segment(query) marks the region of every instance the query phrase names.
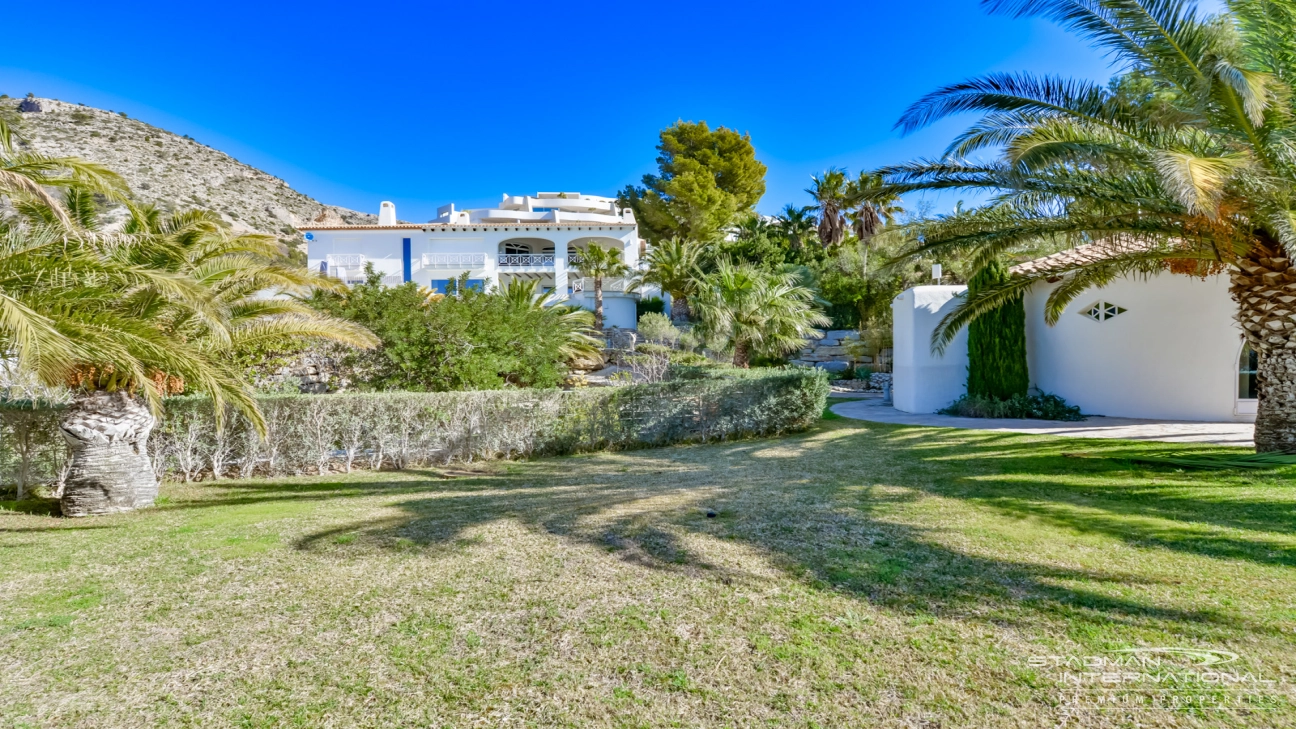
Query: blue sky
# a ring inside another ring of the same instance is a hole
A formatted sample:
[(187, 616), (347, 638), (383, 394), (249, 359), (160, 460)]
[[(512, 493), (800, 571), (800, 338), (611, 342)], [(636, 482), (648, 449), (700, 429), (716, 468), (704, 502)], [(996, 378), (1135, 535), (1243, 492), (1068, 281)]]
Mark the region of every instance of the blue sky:
[[(654, 169), (656, 132), (681, 118), (748, 131), (769, 173), (761, 211), (772, 214), (789, 202), (806, 205), (808, 176), (833, 164), (856, 170), (938, 153), (964, 122), (953, 120), (903, 139), (891, 128), (906, 105), (939, 85), (996, 70), (1020, 70), (1104, 79), (1111, 75), (1103, 58), (1047, 22), (988, 15), (975, 0), (872, 0), (837, 3), (586, 3), (252, 3), (233, 0), (220, 4), (133, 2), (128, 12), (74, 1), (59, 3), (56, 15), (40, 3), (18, 3), (4, 11), (10, 32), (0, 53), (0, 93), (48, 96), (113, 109), (208, 144), (275, 175), (323, 202), (374, 212), (382, 199), (394, 200), (401, 218), (425, 221), (446, 201), (477, 208), (501, 195), (561, 190), (610, 195)], [(954, 197), (933, 200), (937, 211), (953, 206)]]

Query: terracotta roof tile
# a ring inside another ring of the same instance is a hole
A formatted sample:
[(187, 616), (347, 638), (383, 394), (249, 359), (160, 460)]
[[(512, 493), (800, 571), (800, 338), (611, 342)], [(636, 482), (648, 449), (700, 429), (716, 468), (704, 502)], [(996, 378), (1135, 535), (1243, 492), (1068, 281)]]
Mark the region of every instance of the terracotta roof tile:
[(1113, 238), (1079, 246), (1047, 256), (1018, 264), (1010, 268), (1010, 273), (1018, 275), (1038, 276), (1053, 272), (1062, 273), (1080, 266), (1101, 261), (1122, 253), (1146, 250), (1152, 246), (1147, 242), (1129, 238), (1119, 239)]

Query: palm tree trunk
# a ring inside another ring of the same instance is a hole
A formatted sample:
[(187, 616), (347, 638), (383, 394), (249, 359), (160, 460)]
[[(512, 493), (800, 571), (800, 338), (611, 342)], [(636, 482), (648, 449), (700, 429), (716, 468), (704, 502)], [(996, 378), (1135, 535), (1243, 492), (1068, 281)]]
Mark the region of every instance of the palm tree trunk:
[(603, 302), (602, 281), (602, 277), (594, 277), (595, 308), (595, 329), (602, 330), (604, 318), (603, 313)]
[(750, 367), (750, 357), (751, 355), (749, 343), (744, 340), (739, 340), (735, 342), (734, 348), (733, 361), (734, 366), (745, 369)]
[(687, 323), (689, 320), (690, 310), (686, 294), (673, 292), (671, 294), (671, 318), (674, 323)]
[(1259, 349), (1257, 380), (1259, 397), (1254, 436), (1257, 452), (1273, 452), (1296, 453), (1296, 349), (1283, 347)]
[(80, 396), (71, 405), (61, 425), (61, 431), (71, 450), (71, 465), (62, 496), (61, 507), (64, 516), (76, 517), (124, 512), (152, 505), (156, 499), (158, 486), (147, 452), (147, 439), (156, 421), (146, 406), (127, 393), (96, 392)]
[(1233, 271), (1231, 293), (1238, 305), (1237, 319), (1258, 354), (1258, 405), (1254, 437), (1257, 452), (1296, 452), (1296, 269), (1277, 243), (1258, 242), (1246, 258), (1239, 262), (1240, 271)]

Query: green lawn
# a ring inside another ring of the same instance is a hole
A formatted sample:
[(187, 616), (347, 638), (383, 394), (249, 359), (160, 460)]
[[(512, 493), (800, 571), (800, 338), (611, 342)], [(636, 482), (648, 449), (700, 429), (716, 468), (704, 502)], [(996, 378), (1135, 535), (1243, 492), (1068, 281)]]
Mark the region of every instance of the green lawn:
[[(79, 521), (0, 511), (0, 724), (18, 726), (789, 726), (793, 727), (1296, 726), (1290, 680), (1296, 677), (1296, 482), (1293, 471), (1216, 474), (1140, 467), (1111, 456), (1177, 451), (1185, 447), (892, 426), (833, 420), (790, 438), (408, 472), (164, 487), (164, 504), (145, 513)], [(1148, 664), (1099, 671), (1173, 678), (1172, 683), (1105, 685), (1080, 673), (1086, 655), (1112, 660), (1142, 655)], [(1167, 654), (1110, 653), (1131, 647), (1209, 649), (1236, 653), (1236, 661), (1202, 669)], [(1198, 710), (1157, 708), (1175, 702), (1206, 705)]]

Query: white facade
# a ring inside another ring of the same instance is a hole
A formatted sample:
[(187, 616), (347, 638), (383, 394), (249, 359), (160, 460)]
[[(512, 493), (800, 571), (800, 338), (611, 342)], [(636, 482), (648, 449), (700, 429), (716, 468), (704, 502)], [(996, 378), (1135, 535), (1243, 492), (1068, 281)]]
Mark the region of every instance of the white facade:
[[(447, 283), (467, 273), (470, 284), (490, 288), (507, 285), (513, 279), (537, 280), (545, 290), (557, 290), (559, 299), (593, 309), (593, 281), (582, 279), (576, 269), (581, 251), (589, 246), (617, 249), (628, 267), (637, 268), (642, 244), (632, 210), (618, 208), (615, 199), (575, 193), (540, 193), (535, 196), (504, 196), (499, 208), (458, 211), (453, 204), (438, 209), (438, 218), (426, 224), (397, 224), (394, 204), (383, 201), (378, 226), (301, 226), (307, 237), (307, 262), (311, 268), (351, 282), (363, 281), (365, 265), (371, 263), (390, 285), (410, 281), (443, 292)], [(636, 293), (627, 292), (625, 279), (604, 280), (605, 326), (636, 327)]]
[[(1233, 318), (1236, 308), (1229, 295), (1227, 275), (1199, 278), (1164, 273), (1148, 278), (1120, 279), (1101, 289), (1090, 289), (1068, 307), (1055, 326), (1044, 321), (1044, 303), (1056, 284), (1040, 283), (1025, 298), (1028, 363), (1033, 388), (1061, 396), (1087, 414), (1139, 418), (1220, 422), (1253, 422), (1256, 400), (1249, 398), (1242, 334)], [(967, 356), (965, 333), (939, 359), (930, 353), (930, 335), (943, 314), (955, 306), (962, 287), (934, 286), (907, 290), (892, 303), (895, 316), (895, 402), (898, 410), (926, 414), (944, 407), (965, 392)]]
[(893, 353), (892, 396), (896, 409), (912, 413), (932, 413), (945, 407), (965, 393), (968, 363), (966, 330), (961, 331), (941, 356), (931, 350), (931, 336), (944, 316), (959, 304), (959, 297), (967, 288), (962, 286), (920, 286), (903, 291), (892, 303), (894, 328)]

